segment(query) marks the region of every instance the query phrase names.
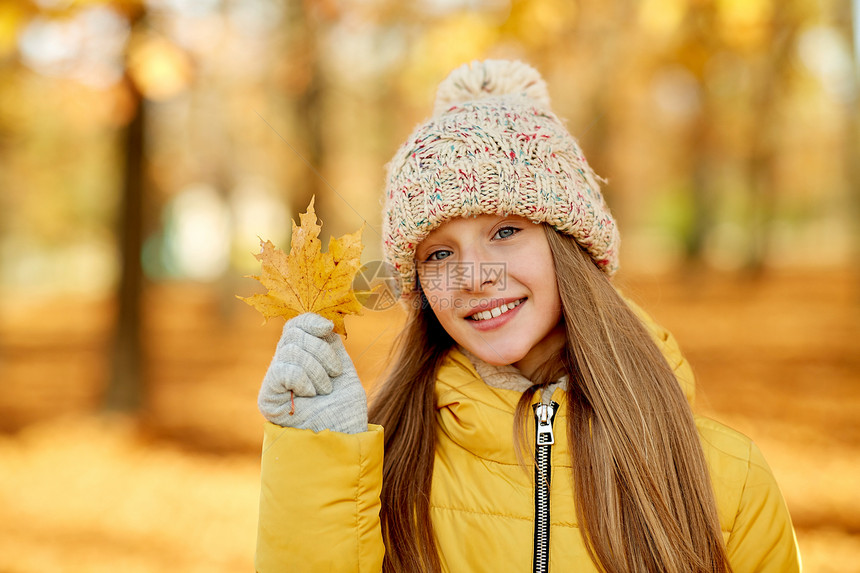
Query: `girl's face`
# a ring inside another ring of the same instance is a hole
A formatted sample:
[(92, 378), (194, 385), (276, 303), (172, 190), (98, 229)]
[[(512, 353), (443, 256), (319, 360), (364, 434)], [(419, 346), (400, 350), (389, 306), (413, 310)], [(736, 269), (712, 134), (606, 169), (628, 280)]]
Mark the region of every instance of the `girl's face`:
[(561, 306), (551, 252), (542, 226), (519, 216), (479, 215), (452, 219), (433, 231), (418, 246), (416, 253), (417, 270), (422, 289), (437, 319), (456, 342), (486, 362), (497, 365), (513, 364), (527, 377), (550, 356), (565, 344), (565, 334), (561, 323)]

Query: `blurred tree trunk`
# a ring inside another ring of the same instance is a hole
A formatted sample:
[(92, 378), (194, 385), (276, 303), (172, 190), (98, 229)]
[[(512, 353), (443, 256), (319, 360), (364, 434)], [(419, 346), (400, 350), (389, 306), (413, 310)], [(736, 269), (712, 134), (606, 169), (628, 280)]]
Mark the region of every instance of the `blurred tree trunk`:
[(856, 2), (843, 2), (839, 4), (843, 12), (837, 14), (836, 22), (840, 25), (847, 40), (851, 53), (851, 97), (847, 103), (845, 127), (847, 131), (843, 147), (845, 156), (846, 175), (849, 192), (849, 208), (852, 212), (851, 220), (854, 222), (850, 230), (853, 234), (853, 246), (854, 251), (851, 255), (856, 269), (860, 264), (860, 229), (857, 222), (860, 221), (860, 158), (860, 61), (858, 61), (857, 29), (860, 24), (860, 15)]
[(714, 214), (717, 194), (714, 175), (717, 163), (717, 156), (713, 123), (717, 113), (717, 106), (712, 91), (705, 88), (705, 70), (709, 57), (721, 47), (715, 34), (716, 26), (716, 8), (710, 4), (690, 6), (686, 28), (688, 36), (680, 48), (680, 58), (686, 68), (697, 78), (700, 88), (700, 109), (690, 134), (691, 211), (690, 222), (684, 241), (685, 255), (688, 265), (694, 269), (702, 262), (705, 246), (714, 224)]
[[(136, 112), (123, 132), (124, 166), (117, 232), (121, 259), (121, 270), (117, 295), (118, 311), (114, 342), (112, 368), (105, 398), (105, 409), (117, 411), (136, 411), (142, 406), (144, 393), (141, 371), (141, 311), (143, 284), (144, 280), (141, 259), (143, 236), (144, 198), (144, 165), (146, 110), (144, 100), (130, 77), (126, 75), (125, 80), (134, 99)], [(133, 31), (142, 19), (143, 14), (139, 13), (130, 23)]]
[(304, 212), (312, 196), (316, 196), (315, 209), (318, 214), (326, 210), (328, 189), (322, 174), (324, 159), (324, 139), (322, 121), (321, 71), (318, 38), (321, 31), (318, 19), (314, 13), (312, 2), (302, 0), (288, 3), (287, 16), (287, 27), (293, 40), (289, 50), (289, 56), (293, 63), (289, 81), (298, 82), (302, 88), (294, 104), (295, 129), (293, 133), (295, 140), (291, 142), (287, 133), (285, 140), (302, 164), (299, 170), (301, 174), (296, 182), (295, 191), (289, 194), (288, 200), (291, 213)]
[[(614, 187), (612, 192), (605, 195), (613, 214), (622, 224), (628, 217), (627, 211), (630, 188), (624, 184), (625, 171), (618, 166), (621, 160), (613, 151), (614, 141), (619, 131), (623, 131), (626, 119), (619, 106), (620, 97), (627, 89), (629, 63), (638, 56), (630, 47), (632, 38), (636, 39), (636, 6), (629, 0), (622, 0), (606, 5), (590, 5), (589, 10), (567, 19), (572, 23), (569, 29), (562, 30), (562, 37), (573, 38), (599, 38), (600, 49), (594, 51), (595, 67), (602, 71), (594, 77), (594, 85), (590, 86), (589, 110), (592, 118), (575, 137), (589, 148), (586, 156), (595, 173), (621, 184)], [(547, 44), (542, 61), (551, 59), (552, 44)], [(612, 34), (604, 35), (602, 31), (611, 26), (616, 29)], [(577, 49), (586, 49), (581, 43)]]
[(775, 3), (771, 22), (768, 46), (763, 48), (757, 58), (754, 77), (758, 83), (754, 103), (755, 125), (752, 132), (752, 142), (748, 168), (750, 194), (749, 239), (744, 267), (746, 271), (755, 274), (761, 272), (768, 256), (770, 237), (778, 199), (775, 178), (777, 155), (774, 148), (780, 127), (779, 100), (788, 90), (787, 81), (798, 25), (793, 1)]

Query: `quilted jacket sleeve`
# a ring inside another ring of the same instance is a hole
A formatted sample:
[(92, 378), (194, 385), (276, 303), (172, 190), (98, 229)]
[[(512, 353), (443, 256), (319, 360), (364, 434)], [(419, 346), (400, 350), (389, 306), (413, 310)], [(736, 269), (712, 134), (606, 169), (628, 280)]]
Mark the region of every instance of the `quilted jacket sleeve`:
[(793, 528), (787, 507), (773, 475), (762, 454), (755, 444), (750, 443), (749, 466), (732, 532), (727, 542), (727, 551), (734, 570), (740, 572), (781, 573), (792, 573), (801, 571), (800, 557)]
[(370, 425), (367, 432), (353, 435), (327, 431), (318, 432), (282, 427), (266, 422), (261, 467), (261, 492), (255, 568), (260, 573), (292, 571), (325, 571), (375, 573), (381, 571), (384, 552), (379, 518), (383, 452), (383, 429), (379, 426)]

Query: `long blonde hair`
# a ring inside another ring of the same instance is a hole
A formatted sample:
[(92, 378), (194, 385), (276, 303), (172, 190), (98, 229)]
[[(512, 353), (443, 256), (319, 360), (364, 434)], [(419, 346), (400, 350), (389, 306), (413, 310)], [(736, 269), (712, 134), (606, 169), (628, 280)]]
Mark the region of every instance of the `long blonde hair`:
[[(722, 539), (714, 495), (692, 414), (675, 376), (642, 324), (609, 281), (574, 240), (545, 226), (556, 272), (567, 342), (559, 358), (569, 377), (567, 431), (570, 442), (577, 517), (590, 556), (600, 569), (609, 572), (725, 573), (731, 570)], [(429, 501), (435, 449), (435, 380), (440, 364), (454, 342), (439, 323), (420, 291), (400, 339), (395, 365), (370, 405), (370, 421), (386, 427), (381, 517), (386, 548), (384, 571), (436, 572), (441, 568), (432, 530)], [(522, 429), (533, 392), (526, 392), (518, 404), (514, 428), (517, 436)]]

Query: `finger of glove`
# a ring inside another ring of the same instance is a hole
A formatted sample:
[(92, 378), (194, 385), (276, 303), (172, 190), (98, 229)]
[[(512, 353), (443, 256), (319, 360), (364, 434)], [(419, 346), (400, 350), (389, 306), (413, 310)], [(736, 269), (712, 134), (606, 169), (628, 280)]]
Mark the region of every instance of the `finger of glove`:
[[(258, 397), (258, 408), (265, 418), (274, 423), (284, 426), (290, 426), (290, 413), (293, 409), (292, 399), (288, 394), (267, 392), (266, 386), (263, 386)], [(312, 398), (302, 398), (302, 400), (309, 400)]]
[(351, 358), (346, 350), (341, 337), (333, 333), (326, 338), (329, 342), (334, 354), (336, 355), (341, 365), (340, 373), (332, 376), (334, 389), (336, 390), (340, 387), (354, 383), (360, 385), (357, 372)]
[(285, 326), (289, 326), (300, 329), (315, 337), (322, 338), (326, 336), (332, 332), (334, 327), (333, 322), (315, 313), (309, 312), (298, 315), (287, 322)]
[(295, 398), (295, 415), (287, 417), (283, 415), (279, 424), (318, 431), (325, 430), (348, 433), (359, 433), (367, 430), (367, 409), (366, 398), (362, 389), (359, 385), (353, 392), (320, 396), (313, 398)]
[(316, 360), (306, 353), (299, 350), (290, 356), (290, 360), (277, 360), (273, 361), (264, 377), (261, 392), (265, 392), (274, 396), (286, 396), (292, 391), (296, 395), (308, 397), (315, 396), (319, 393), (329, 393), (331, 389), (331, 380)]
[(337, 355), (335, 346), (328, 340), (332, 337), (339, 341), (339, 335), (331, 333), (325, 338), (316, 337), (298, 328), (290, 328), (285, 330), (275, 356), (282, 356), (284, 360), (289, 361), (289, 353), (293, 352), (292, 347), (298, 348), (314, 357), (330, 376), (338, 376), (342, 371), (342, 357)]

